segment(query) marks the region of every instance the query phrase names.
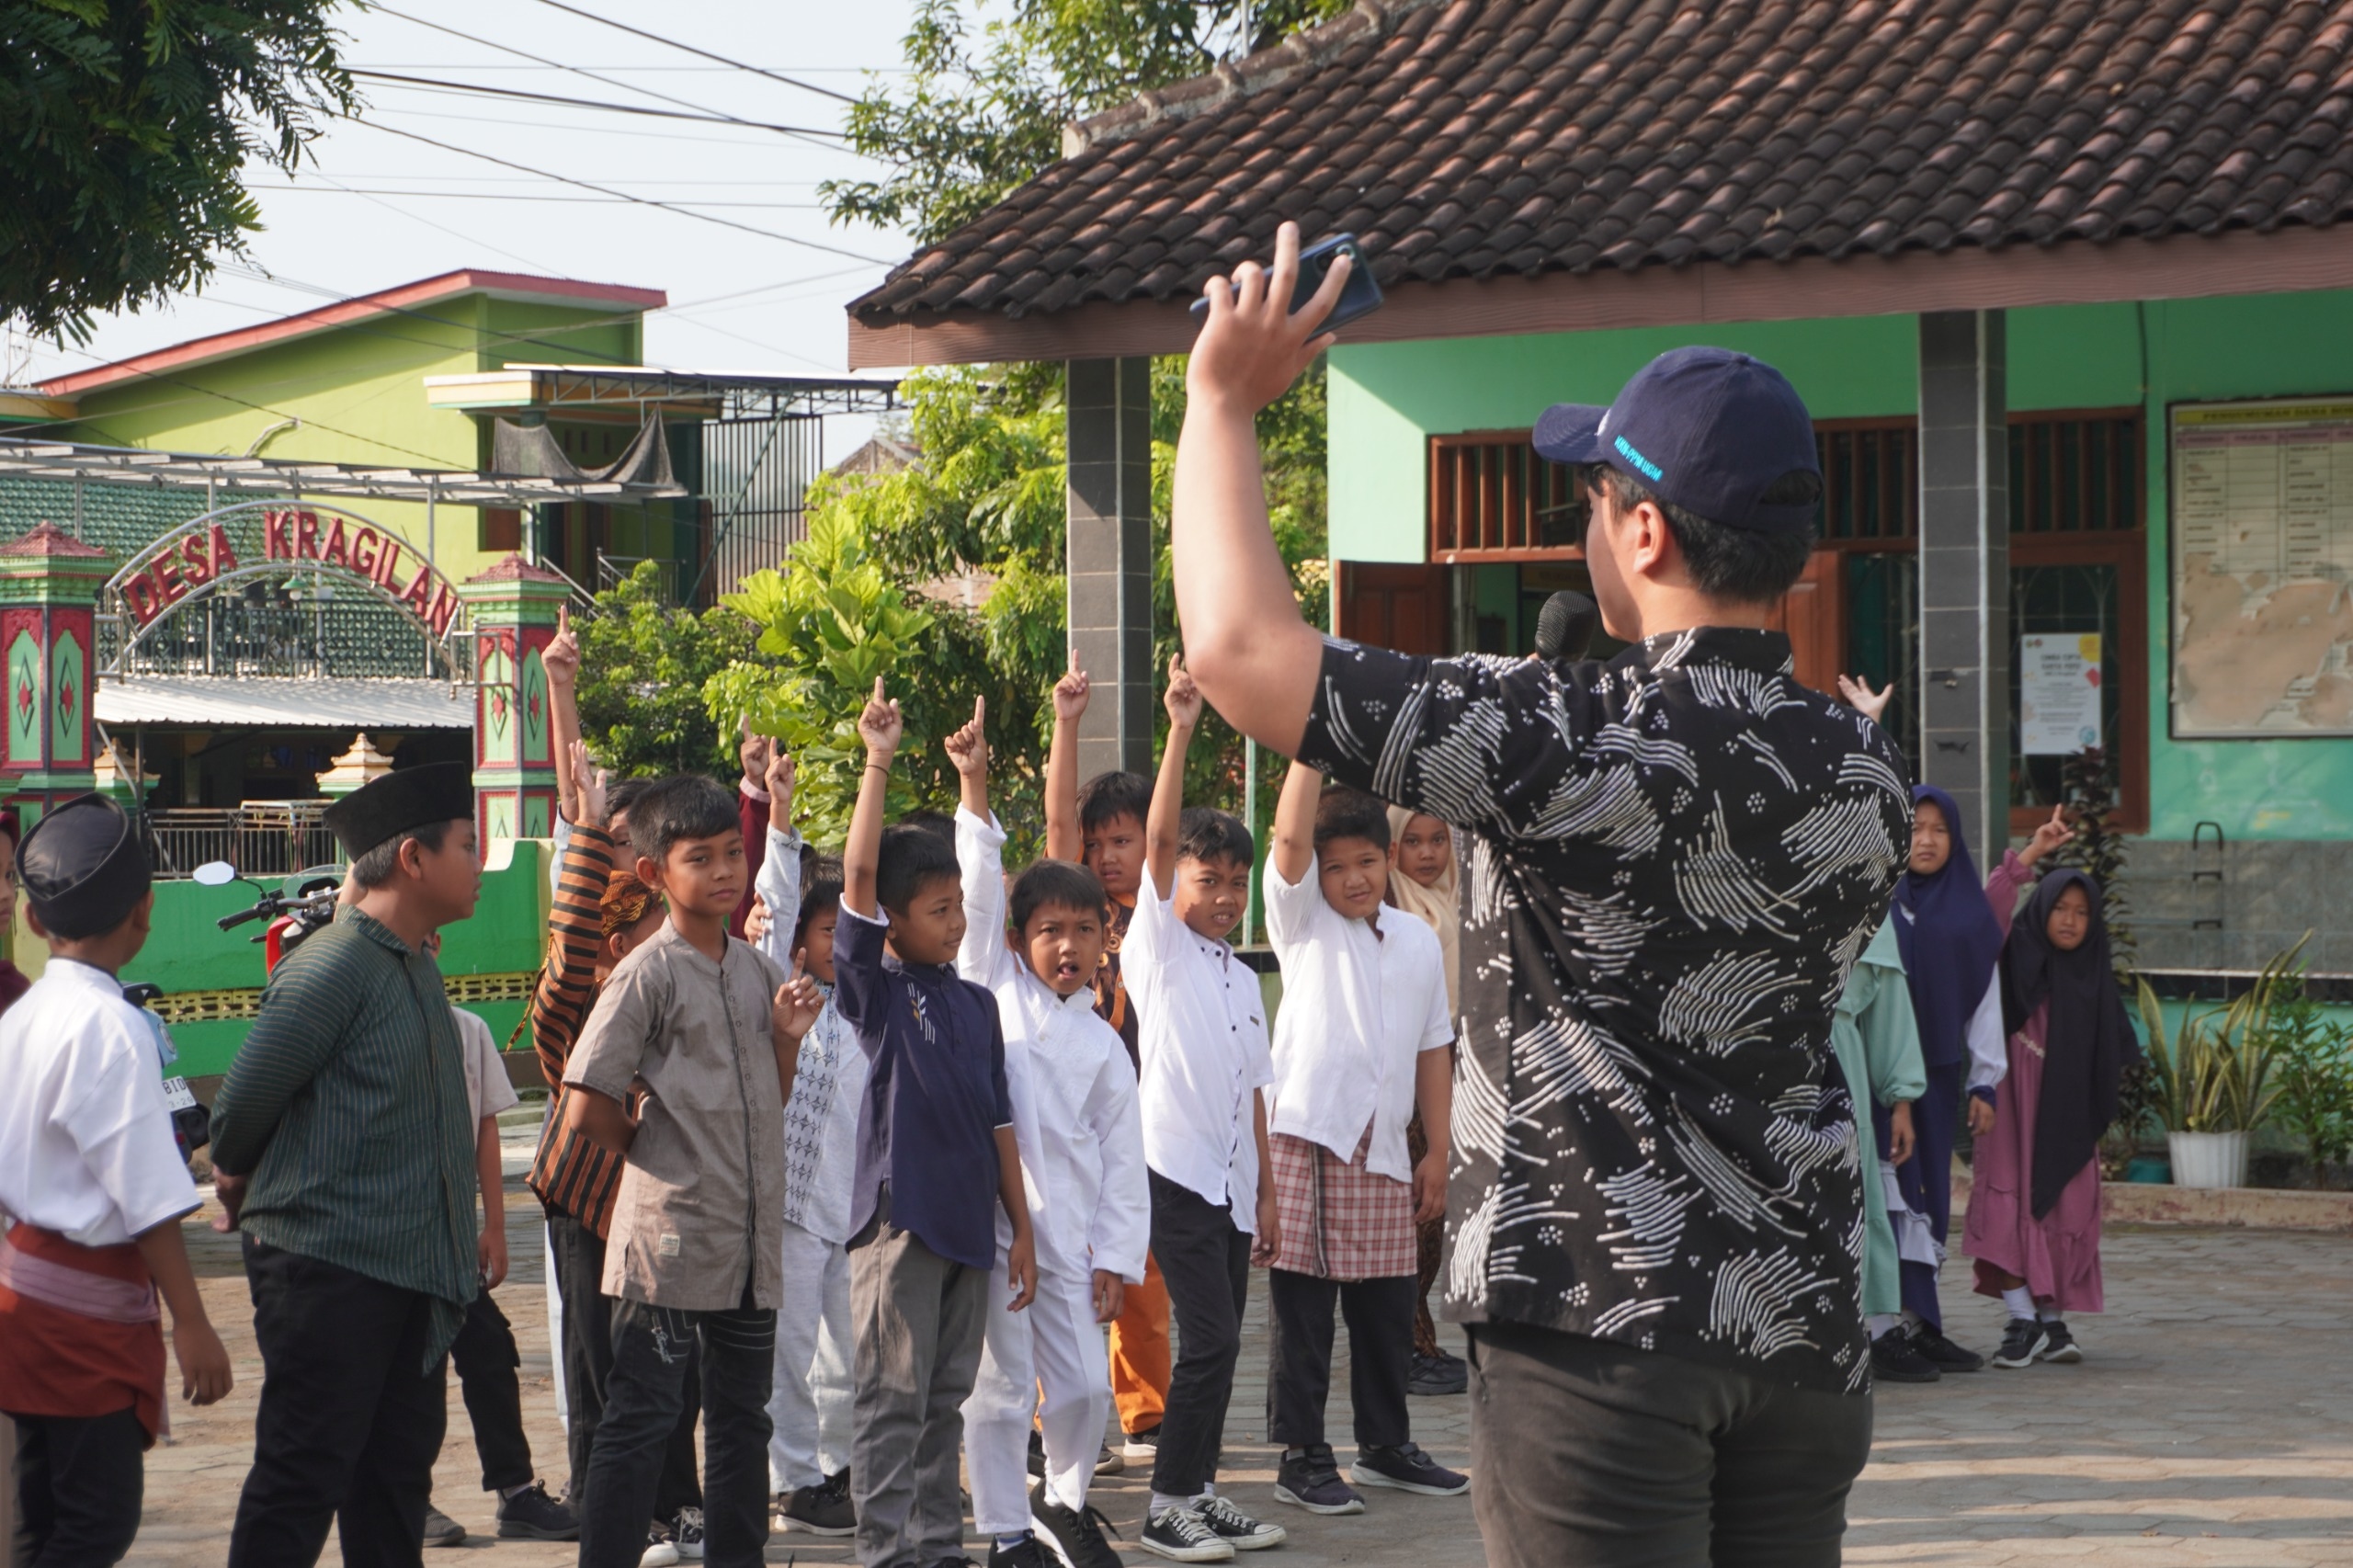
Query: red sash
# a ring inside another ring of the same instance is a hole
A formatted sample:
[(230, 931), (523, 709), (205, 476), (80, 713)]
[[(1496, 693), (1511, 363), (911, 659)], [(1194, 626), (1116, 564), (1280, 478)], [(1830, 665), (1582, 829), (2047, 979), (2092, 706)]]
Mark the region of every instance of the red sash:
[(0, 1242), (0, 1410), (21, 1415), (94, 1417), (131, 1406), (151, 1441), (165, 1428), (165, 1351), (155, 1291), (149, 1270), (135, 1244), (87, 1248), (51, 1233), (20, 1221)]

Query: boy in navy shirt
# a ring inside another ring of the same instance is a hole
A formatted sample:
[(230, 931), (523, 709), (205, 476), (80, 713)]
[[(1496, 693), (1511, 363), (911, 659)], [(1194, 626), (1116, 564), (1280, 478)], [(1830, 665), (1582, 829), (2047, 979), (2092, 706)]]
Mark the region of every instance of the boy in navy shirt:
[(1000, 1206), (1011, 1223), (1006, 1267), (1012, 1311), (1026, 1308), (1037, 1289), (1034, 1241), (1015, 1139), (998, 1009), (990, 992), (958, 977), (952, 965), (966, 932), (960, 868), (952, 844), (920, 827), (882, 828), (890, 768), (903, 732), (902, 716), (879, 680), (857, 726), (869, 754), (844, 853), (844, 888), (834, 950), (836, 1009), (857, 1033), (871, 1071), (860, 1119), (853, 1210), (851, 1312), (857, 1335), (852, 1469), (859, 1558), (867, 1568), (922, 1568), (963, 1558), (959, 1476), (962, 1405), (973, 1390), (981, 1355), (988, 1282), (997, 1256), (996, 1213)]

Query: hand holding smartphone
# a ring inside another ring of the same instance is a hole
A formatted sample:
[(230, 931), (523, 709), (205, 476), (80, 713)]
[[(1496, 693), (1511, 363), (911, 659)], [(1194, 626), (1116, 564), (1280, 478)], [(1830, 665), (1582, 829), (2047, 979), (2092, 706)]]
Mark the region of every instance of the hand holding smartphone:
[[(1352, 264), (1339, 298), (1331, 312), (1314, 330), (1318, 333), (1336, 330), (1372, 312), (1383, 304), (1383, 295), (1352, 233), (1341, 233), (1302, 251), (1290, 307), (1293, 314), (1306, 308), (1320, 289), (1334, 262), (1345, 254)], [(1208, 315), (1207, 298), (1194, 300), (1189, 310), (1197, 318)]]

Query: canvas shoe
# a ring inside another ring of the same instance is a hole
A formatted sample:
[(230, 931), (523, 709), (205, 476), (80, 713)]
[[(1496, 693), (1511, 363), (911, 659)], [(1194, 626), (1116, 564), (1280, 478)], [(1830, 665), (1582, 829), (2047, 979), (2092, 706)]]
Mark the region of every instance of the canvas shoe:
[(1340, 1477), (1331, 1447), (1320, 1444), (1308, 1447), (1295, 1458), (1288, 1454), (1280, 1460), (1274, 1498), (1319, 1515), (1345, 1515), (1363, 1512), (1363, 1498)]
[(1912, 1327), (1911, 1335), (1915, 1347), (1942, 1373), (1973, 1373), (1984, 1368), (1987, 1358), (1956, 1344), (1933, 1326), (1923, 1323)]
[(682, 1562), (700, 1562), (704, 1557), (704, 1525), (703, 1511), (699, 1507), (686, 1507), (681, 1509), (671, 1526), (671, 1538)]
[(1466, 1493), (1470, 1484), (1469, 1476), (1440, 1467), (1415, 1444), (1409, 1442), (1392, 1447), (1360, 1446), (1358, 1457), (1350, 1469), (1351, 1478), (1360, 1485), (1392, 1488), (1422, 1495), (1450, 1496)]
[(1107, 1444), (1100, 1445), (1093, 1473), (1097, 1477), (1111, 1476), (1123, 1473), (1126, 1468), (1126, 1460), (1121, 1452), (1112, 1449)]
[(2063, 1364), (2079, 1363), (2082, 1358), (2082, 1350), (2063, 1320), (2052, 1319), (2042, 1322), (2045, 1337), (2043, 1345), (2036, 1353), (2036, 1359), (2046, 1362)]
[(1145, 1550), (1174, 1561), (1192, 1562), (1228, 1562), (1236, 1555), (1233, 1545), (1215, 1532), (1199, 1513), (1188, 1507), (1166, 1507), (1150, 1517), (1139, 1541)]
[(1122, 1446), (1119, 1451), (1124, 1460), (1131, 1463), (1149, 1464), (1156, 1460), (1161, 1428), (1157, 1425), (1146, 1430), (1124, 1433)]
[(467, 1534), (463, 1527), (428, 1504), (423, 1528), (422, 1544), (425, 1548), (456, 1547), (466, 1540)]
[(1912, 1331), (1898, 1325), (1871, 1341), (1870, 1358), (1874, 1381), (1899, 1383), (1933, 1384), (1940, 1380), (1941, 1370), (1927, 1356)]
[(648, 1532), (648, 1543), (640, 1560), (639, 1568), (673, 1568), (682, 1561), (677, 1548), (666, 1528), (658, 1525), (650, 1525)]
[(1049, 1499), (1041, 1483), (1029, 1491), (1029, 1507), (1036, 1537), (1068, 1568), (1120, 1568), (1121, 1559), (1104, 1536), (1110, 1524), (1101, 1511), (1091, 1505), (1075, 1510)]
[(1991, 1365), (1998, 1369), (2011, 1369), (2028, 1367), (2035, 1360), (2038, 1347), (2045, 1336), (2045, 1326), (2034, 1319), (2012, 1317), (2009, 1321), (1999, 1348), (1991, 1359)]
[(1280, 1545), (1287, 1540), (1287, 1531), (1281, 1527), (1261, 1521), (1241, 1511), (1230, 1499), (1218, 1494), (1197, 1500), (1192, 1506), (1212, 1531), (1237, 1551), (1256, 1551)]

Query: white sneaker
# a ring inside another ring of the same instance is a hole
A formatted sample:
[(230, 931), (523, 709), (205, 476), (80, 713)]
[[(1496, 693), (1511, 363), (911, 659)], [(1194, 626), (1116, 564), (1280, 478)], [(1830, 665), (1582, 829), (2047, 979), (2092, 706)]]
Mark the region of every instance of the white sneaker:
[(678, 1547), (657, 1526), (649, 1529), (648, 1544), (640, 1560), (639, 1568), (673, 1568), (681, 1562)]
[(672, 1536), (678, 1560), (686, 1562), (701, 1562), (705, 1556), (703, 1511), (698, 1507), (684, 1507), (672, 1523)]

